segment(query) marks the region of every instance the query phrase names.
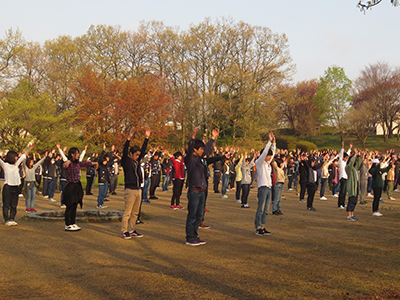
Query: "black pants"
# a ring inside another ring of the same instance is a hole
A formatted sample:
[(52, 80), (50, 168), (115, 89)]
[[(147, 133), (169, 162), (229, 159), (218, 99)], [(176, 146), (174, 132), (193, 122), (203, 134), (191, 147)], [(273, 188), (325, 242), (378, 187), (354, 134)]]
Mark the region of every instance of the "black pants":
[(66, 207), (65, 216), (65, 222), (66, 226), (72, 225), (76, 223), (76, 212), (78, 203), (74, 203), (69, 206)]
[(249, 192), (250, 192), (250, 184), (242, 184), (241, 186), (242, 194), (241, 199), (242, 205), (247, 204)]
[(14, 220), (16, 215), (19, 193), (19, 186), (10, 186), (6, 183), (3, 188), (2, 194), (3, 198), (3, 216), (5, 221)]
[(345, 204), (346, 191), (347, 183), (347, 179), (342, 178), (341, 180), (340, 178), (340, 188), (338, 200), (338, 207), (343, 206), (344, 208)]
[(18, 193), (21, 194), (22, 194), (25, 181), (25, 178), (21, 178), (21, 183), (18, 188)]
[(307, 208), (312, 208), (313, 206), (314, 197), (316, 190), (316, 184), (307, 184), (306, 186), (308, 195), (307, 200)]
[(357, 203), (358, 196), (350, 196), (352, 197), (348, 197), (348, 203), (346, 211), (350, 212), (354, 212), (355, 208), (355, 207)]
[(87, 176), (86, 179), (87, 177), (87, 184), (85, 189), (86, 191), (86, 195), (92, 194), (91, 193), (91, 189), (93, 181), (94, 178), (92, 176), (90, 177)]
[(154, 197), (155, 195), (155, 191), (159, 184), (160, 180), (160, 174), (154, 174), (151, 176), (150, 193), (150, 197)]
[(379, 202), (381, 198), (382, 192), (382, 187), (374, 187), (373, 190), (374, 195), (373, 206), (373, 212), (378, 212), (379, 210)]
[(229, 183), (230, 189), (233, 189), (235, 187), (236, 175), (235, 173), (230, 173), (229, 176)]
[(176, 206), (180, 205), (180, 195), (181, 197), (183, 187), (184, 179), (174, 179), (173, 182), (173, 194), (171, 200), (171, 206), (175, 205), (176, 202)]
[(214, 192), (219, 192), (218, 187), (219, 189), (219, 184), (221, 180), (221, 173), (219, 172), (214, 172), (214, 176), (213, 180), (214, 186)]
[(300, 200), (304, 200), (306, 188), (306, 183), (304, 182), (300, 182), (300, 188), (301, 186), (300, 193)]
[[(208, 184), (207, 187), (205, 191), (205, 199), (204, 208), (206, 207), (206, 203), (208, 195)], [(204, 222), (205, 215), (205, 211), (204, 210), (203, 215), (202, 222)], [(208, 178), (207, 179), (208, 181)]]

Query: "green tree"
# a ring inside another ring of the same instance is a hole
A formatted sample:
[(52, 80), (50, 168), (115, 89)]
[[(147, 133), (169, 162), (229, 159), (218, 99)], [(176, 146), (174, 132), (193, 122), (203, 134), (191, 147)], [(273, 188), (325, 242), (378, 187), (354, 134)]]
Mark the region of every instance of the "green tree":
[(323, 124), (329, 125), (336, 128), (336, 133), (338, 133), (342, 140), (347, 126), (346, 123), (346, 115), (349, 109), (352, 98), (350, 93), (352, 81), (346, 76), (343, 68), (338, 66), (331, 66), (325, 71), (324, 76), (320, 78), (317, 97), (314, 100), (320, 112), (320, 122)]

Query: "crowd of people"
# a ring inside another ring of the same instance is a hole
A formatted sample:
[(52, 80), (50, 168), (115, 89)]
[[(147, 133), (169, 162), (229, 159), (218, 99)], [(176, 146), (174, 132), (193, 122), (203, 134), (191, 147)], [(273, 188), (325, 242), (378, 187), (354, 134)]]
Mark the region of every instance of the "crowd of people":
[[(319, 193), (319, 200), (326, 201), (329, 192), (332, 198), (337, 198), (337, 209), (347, 210), (347, 221), (358, 221), (354, 213), (357, 203), (367, 206), (367, 198), (372, 197), (372, 216), (381, 217), (379, 206), (384, 191), (388, 200), (394, 200), (393, 191), (397, 191), (397, 187), (400, 176), (400, 159), (392, 149), (383, 154), (373, 151), (353, 149), (352, 143), (346, 152), (344, 141), (340, 150), (309, 151), (277, 149), (275, 135), (271, 132), (265, 148), (259, 151), (240, 152), (239, 148), (227, 147), (218, 149), (214, 144), (219, 132), (217, 128), (213, 129), (211, 139), (207, 142), (196, 138), (198, 128), (196, 127), (184, 153), (177, 151), (173, 154), (160, 147), (147, 149), (151, 130), (146, 130), (142, 146), (131, 146), (130, 141), (133, 135), (133, 129), (128, 135), (121, 154), (114, 145), (107, 152), (104, 144), (102, 152), (86, 157), (87, 147), (81, 152), (75, 146), (68, 150), (57, 144), (55, 149), (44, 153), (43, 157), (37, 153), (30, 153), (35, 146), (30, 146), (21, 154), (11, 150), (0, 158), (0, 183), (4, 221), (6, 226), (17, 226), (15, 219), (19, 197), (25, 197), (26, 212), (35, 212), (35, 198), (38, 193), (53, 203), (57, 186), (61, 194), (60, 208), (65, 208), (65, 231), (77, 231), (81, 229), (76, 223), (76, 212), (78, 204), (82, 207), (84, 195), (92, 195), (95, 180), (98, 184), (97, 209), (105, 209), (108, 194), (115, 195), (121, 167), (124, 175), (124, 200), (125, 204), (121, 227), (122, 237), (126, 239), (144, 236), (135, 230), (135, 225), (143, 222), (139, 219), (142, 203), (149, 203), (153, 199), (158, 199), (156, 195), (157, 188), (161, 185), (163, 191), (167, 191), (172, 184), (172, 194), (169, 208), (173, 210), (184, 209), (181, 200), (183, 189), (187, 188), (186, 244), (192, 246), (203, 245), (207, 243), (198, 237), (198, 228), (210, 228), (204, 223), (209, 180), (212, 175), (212, 190), (226, 200), (228, 190), (235, 191), (235, 201), (241, 204), (241, 208), (249, 209), (248, 200), (251, 188), (257, 188), (257, 206), (254, 223), (256, 236), (263, 236), (272, 234), (266, 228), (267, 217), (272, 206), (272, 215), (282, 215), (281, 202), (286, 182), (288, 191), (294, 191), (299, 197), (299, 201), (306, 203), (306, 209), (310, 212), (316, 211), (314, 204), (315, 195)], [(81, 182), (81, 167), (86, 169), (86, 186), (84, 191)]]

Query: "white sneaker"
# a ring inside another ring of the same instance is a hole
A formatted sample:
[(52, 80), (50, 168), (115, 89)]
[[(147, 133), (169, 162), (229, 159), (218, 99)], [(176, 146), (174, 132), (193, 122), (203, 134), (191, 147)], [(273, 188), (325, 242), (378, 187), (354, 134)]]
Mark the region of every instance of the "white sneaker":
[(56, 200), (52, 198), (48, 199), (52, 202), (56, 202)]
[(291, 188), (289, 188), (288, 191), (293, 191), (293, 189)]
[(46, 199), (50, 197), (48, 195), (44, 195), (46, 196), (43, 196), (43, 198), (47, 198)]
[(342, 205), (341, 205), (337, 208), (340, 209), (344, 209), (346, 208)]
[(338, 198), (338, 196), (339, 195), (335, 194), (331, 196), (334, 198)]
[(378, 216), (379, 217), (384, 215), (382, 214), (381, 213), (377, 211), (378, 212), (373, 212), (372, 216)]
[(391, 197), (390, 196), (389, 200), (395, 200), (395, 198)]
[(16, 226), (19, 224), (13, 220), (11, 221), (10, 221), (12, 226)]
[(73, 224), (72, 227), (76, 229), (74, 230), (81, 230), (81, 226), (80, 228), (77, 224)]
[(23, 197), (23, 194), (19, 194), (19, 197)]
[(399, 192), (399, 190), (397, 189), (395, 189), (394, 192)]
[(324, 196), (320, 198), (320, 200), (324, 200), (324, 201), (328, 199)]
[(367, 197), (372, 197), (374, 196), (370, 193), (368, 193)]
[(5, 226), (13, 226), (12, 222), (10, 220), (5, 222)]
[(236, 202), (237, 203), (241, 203), (241, 200), (237, 199)]
[(66, 205), (64, 204), (59, 207), (61, 208), (66, 208)]

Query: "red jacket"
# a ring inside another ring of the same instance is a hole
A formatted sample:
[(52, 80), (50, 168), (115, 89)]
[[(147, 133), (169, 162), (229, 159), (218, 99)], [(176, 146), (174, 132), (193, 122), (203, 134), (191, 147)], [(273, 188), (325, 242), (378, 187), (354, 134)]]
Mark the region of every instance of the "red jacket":
[(184, 179), (184, 163), (182, 159), (182, 161), (176, 160), (173, 156), (170, 158), (173, 164), (173, 167), (175, 172), (174, 179)]

